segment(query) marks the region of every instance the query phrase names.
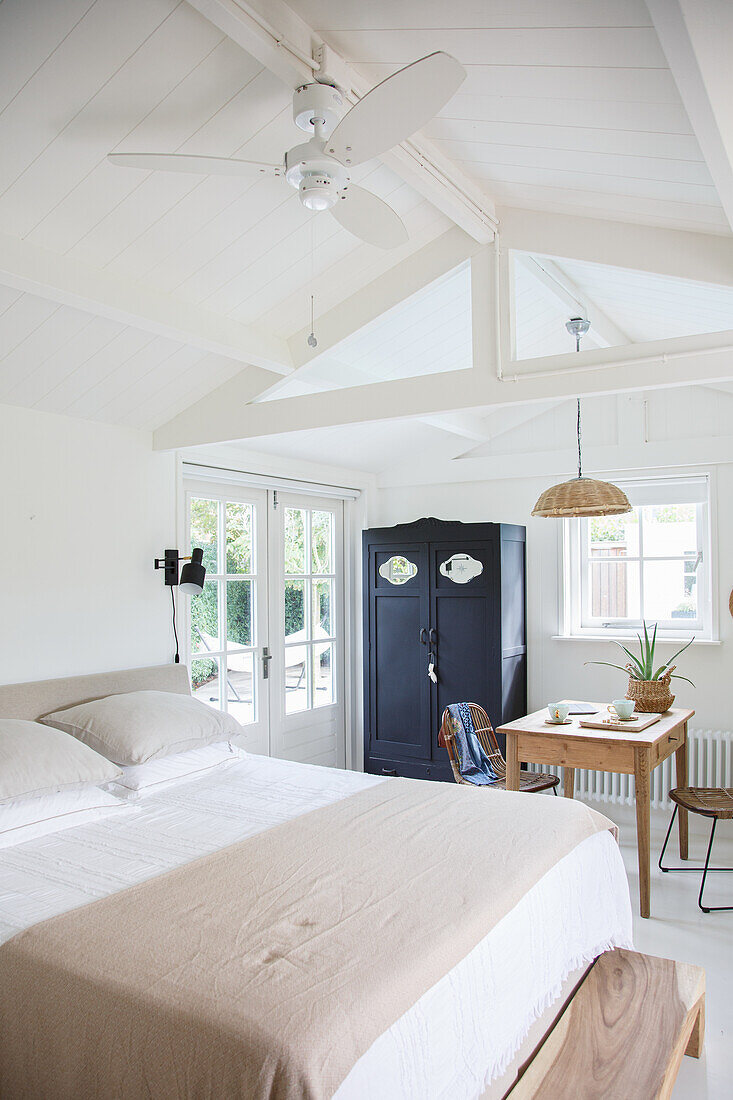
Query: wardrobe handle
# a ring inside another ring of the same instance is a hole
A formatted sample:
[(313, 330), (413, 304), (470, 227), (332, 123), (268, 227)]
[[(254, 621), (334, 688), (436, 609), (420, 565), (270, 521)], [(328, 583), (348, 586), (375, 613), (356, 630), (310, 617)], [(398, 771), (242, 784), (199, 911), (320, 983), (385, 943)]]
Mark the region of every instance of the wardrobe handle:
[(437, 645), (437, 630), (432, 626), (429, 630), (429, 638), (431, 646)]
[(382, 775), (396, 777), (397, 775), (397, 771), (393, 769), (383, 768), (381, 769)]
[(427, 633), (426, 628), (422, 627), (419, 632), (419, 642), (424, 645), (427, 644)]

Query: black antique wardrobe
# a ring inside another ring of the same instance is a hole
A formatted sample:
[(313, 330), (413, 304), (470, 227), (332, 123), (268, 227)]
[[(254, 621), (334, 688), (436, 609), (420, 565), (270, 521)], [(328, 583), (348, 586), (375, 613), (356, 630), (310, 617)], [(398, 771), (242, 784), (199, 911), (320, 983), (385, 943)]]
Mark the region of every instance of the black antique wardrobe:
[(446, 752), (437, 742), (443, 709), (451, 702), (470, 701), (483, 705), (495, 727), (526, 712), (525, 550), (525, 527), (505, 524), (457, 522), (425, 518), (413, 523), (363, 532), (364, 628), (365, 770), (372, 773), (445, 780), (453, 779)]

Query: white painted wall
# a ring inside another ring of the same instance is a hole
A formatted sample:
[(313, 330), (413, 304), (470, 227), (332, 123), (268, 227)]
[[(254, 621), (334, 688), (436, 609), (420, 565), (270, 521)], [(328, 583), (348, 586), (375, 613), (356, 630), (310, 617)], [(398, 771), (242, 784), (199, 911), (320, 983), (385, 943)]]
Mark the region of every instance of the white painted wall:
[(0, 637), (0, 682), (7, 683), (162, 663), (173, 658), (169, 591), (153, 568), (153, 560), (168, 546), (175, 546), (175, 457), (153, 451), (150, 435), (123, 428), (8, 406), (0, 406), (0, 462), (3, 474), (0, 502), (3, 559), (2, 630)]
[[(606, 700), (625, 693), (624, 675), (609, 668), (583, 665), (589, 659), (615, 660), (623, 654), (609, 641), (552, 640), (560, 622), (560, 523), (549, 519), (532, 518), (530, 512), (541, 491), (551, 483), (546, 477), (384, 488), (376, 492), (369, 522), (375, 526), (406, 522), (425, 516), (470, 522), (498, 521), (522, 524), (527, 526), (529, 703), (532, 710), (560, 697)], [(678, 702), (693, 706), (698, 711), (693, 724), (700, 728), (733, 729), (733, 666), (730, 659), (733, 642), (733, 621), (728, 610), (728, 599), (733, 583), (733, 464), (717, 466), (717, 506), (713, 504), (718, 560), (718, 582), (716, 596), (722, 645), (693, 645), (682, 657), (679, 670), (695, 682), (696, 690), (678, 681)]]

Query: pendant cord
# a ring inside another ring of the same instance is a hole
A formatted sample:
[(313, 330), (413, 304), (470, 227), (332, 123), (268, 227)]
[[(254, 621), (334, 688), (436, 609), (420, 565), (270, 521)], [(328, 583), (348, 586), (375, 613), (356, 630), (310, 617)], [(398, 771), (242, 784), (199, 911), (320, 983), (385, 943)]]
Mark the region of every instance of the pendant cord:
[(579, 397), (577, 400), (577, 436), (578, 458), (578, 478), (582, 478), (582, 463), (581, 440), (581, 402)]
[[(578, 458), (578, 478), (582, 478), (582, 464), (581, 441), (581, 402), (579, 397), (577, 400), (577, 436)], [(576, 352), (580, 352), (581, 334), (577, 329), (575, 333), (576, 345)]]

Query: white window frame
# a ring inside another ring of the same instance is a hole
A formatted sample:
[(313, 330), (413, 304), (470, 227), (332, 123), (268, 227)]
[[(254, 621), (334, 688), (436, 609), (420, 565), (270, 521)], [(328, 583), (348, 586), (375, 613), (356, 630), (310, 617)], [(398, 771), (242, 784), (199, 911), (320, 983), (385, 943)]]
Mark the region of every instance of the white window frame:
[[(587, 542), (584, 536), (587, 520), (567, 519), (563, 521), (562, 544), (562, 567), (563, 597), (561, 637), (611, 637), (634, 638), (641, 629), (643, 620), (635, 618), (605, 619), (588, 615), (587, 609), (591, 596), (590, 592)], [(714, 588), (716, 573), (712, 550), (713, 502), (714, 497), (710, 474), (689, 474), (690, 479), (707, 481), (706, 498), (696, 504), (698, 549), (702, 556), (697, 573), (697, 592), (698, 614), (697, 619), (659, 620), (658, 637), (685, 640), (692, 637), (701, 641), (714, 641), (716, 636)], [(643, 556), (643, 522), (640, 528), (639, 553), (615, 560), (640, 564), (640, 603), (643, 617), (643, 562), (648, 561), (685, 560), (680, 555)], [(654, 482), (660, 485), (660, 499), (671, 477), (648, 477), (615, 481), (633, 497), (634, 486), (643, 481), (647, 493), (654, 491)], [(677, 475), (673, 480), (688, 480)]]

